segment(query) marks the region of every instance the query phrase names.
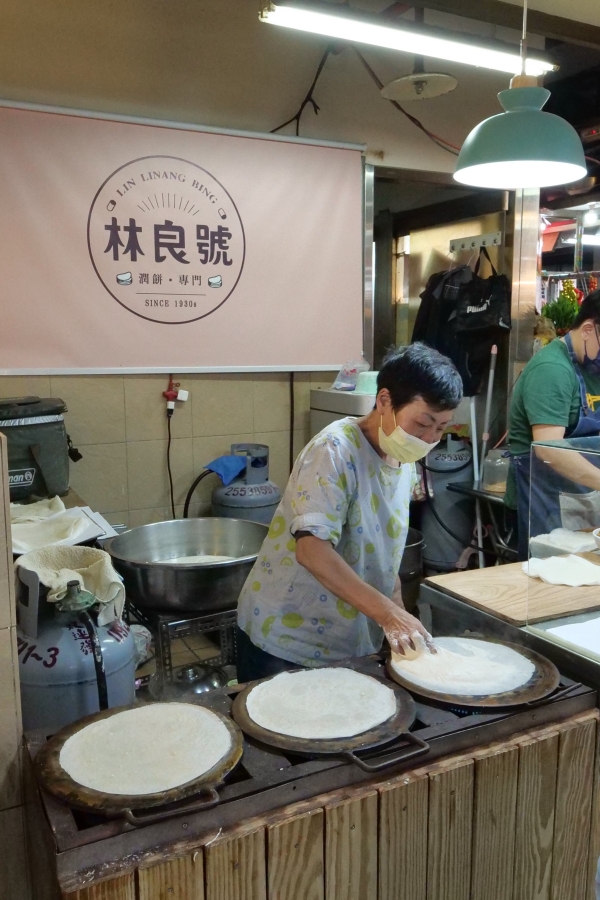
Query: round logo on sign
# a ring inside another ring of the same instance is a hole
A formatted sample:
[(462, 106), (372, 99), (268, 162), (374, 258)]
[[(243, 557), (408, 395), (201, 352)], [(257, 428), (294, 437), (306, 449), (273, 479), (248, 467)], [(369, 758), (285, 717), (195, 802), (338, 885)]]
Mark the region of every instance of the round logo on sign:
[(112, 173), (101, 186), (93, 199), (88, 219), (88, 244), (91, 260), (97, 275), (105, 288), (117, 302), (134, 314), (151, 321), (166, 324), (182, 324), (197, 320), (211, 314), (227, 300), (237, 285), (243, 268), (245, 255), (245, 237), (242, 221), (232, 197), (218, 180), (203, 168), (187, 160), (169, 156), (148, 156), (128, 162)]

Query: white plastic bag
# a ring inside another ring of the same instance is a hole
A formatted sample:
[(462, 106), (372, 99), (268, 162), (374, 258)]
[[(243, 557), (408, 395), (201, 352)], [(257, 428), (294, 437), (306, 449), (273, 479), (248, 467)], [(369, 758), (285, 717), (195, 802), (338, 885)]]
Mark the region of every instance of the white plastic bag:
[(361, 355), (360, 360), (352, 360), (345, 363), (340, 370), (332, 386), (333, 389), (343, 391), (354, 391), (356, 388), (359, 373), (368, 371), (370, 367)]

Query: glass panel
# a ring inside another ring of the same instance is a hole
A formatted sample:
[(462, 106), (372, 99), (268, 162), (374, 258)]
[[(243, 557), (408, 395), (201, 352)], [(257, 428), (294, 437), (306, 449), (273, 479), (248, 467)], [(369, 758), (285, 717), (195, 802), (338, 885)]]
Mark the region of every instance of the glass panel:
[[(600, 616), (600, 439), (595, 436), (533, 443), (530, 462), (523, 457), (516, 463), (519, 499), (525, 504), (529, 493), (529, 550), (526, 621), (528, 625), (576, 616), (597, 609)], [(599, 565), (597, 574), (590, 565)]]

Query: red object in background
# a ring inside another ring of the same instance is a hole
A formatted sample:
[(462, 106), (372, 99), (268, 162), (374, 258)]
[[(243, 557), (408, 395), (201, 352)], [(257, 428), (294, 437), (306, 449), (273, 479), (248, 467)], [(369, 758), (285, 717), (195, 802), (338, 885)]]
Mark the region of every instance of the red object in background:
[(180, 388), (180, 383), (174, 383), (172, 375), (170, 375), (168, 389), (163, 392), (163, 397), (169, 401), (175, 401), (177, 398), (177, 392), (176, 388)]
[(576, 295), (577, 303), (580, 306), (582, 303), (585, 296), (584, 292), (579, 289), (575, 287), (574, 290)]

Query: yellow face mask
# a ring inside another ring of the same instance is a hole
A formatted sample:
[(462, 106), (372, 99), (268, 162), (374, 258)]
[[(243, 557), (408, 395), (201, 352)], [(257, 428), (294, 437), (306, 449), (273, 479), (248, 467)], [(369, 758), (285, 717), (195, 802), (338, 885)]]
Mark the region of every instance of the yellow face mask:
[(436, 447), (439, 441), (430, 444), (406, 432), (397, 424), (392, 434), (386, 435), (382, 428), (383, 416), (381, 416), (379, 431), (379, 446), (384, 453), (401, 463), (411, 463), (423, 458)]

